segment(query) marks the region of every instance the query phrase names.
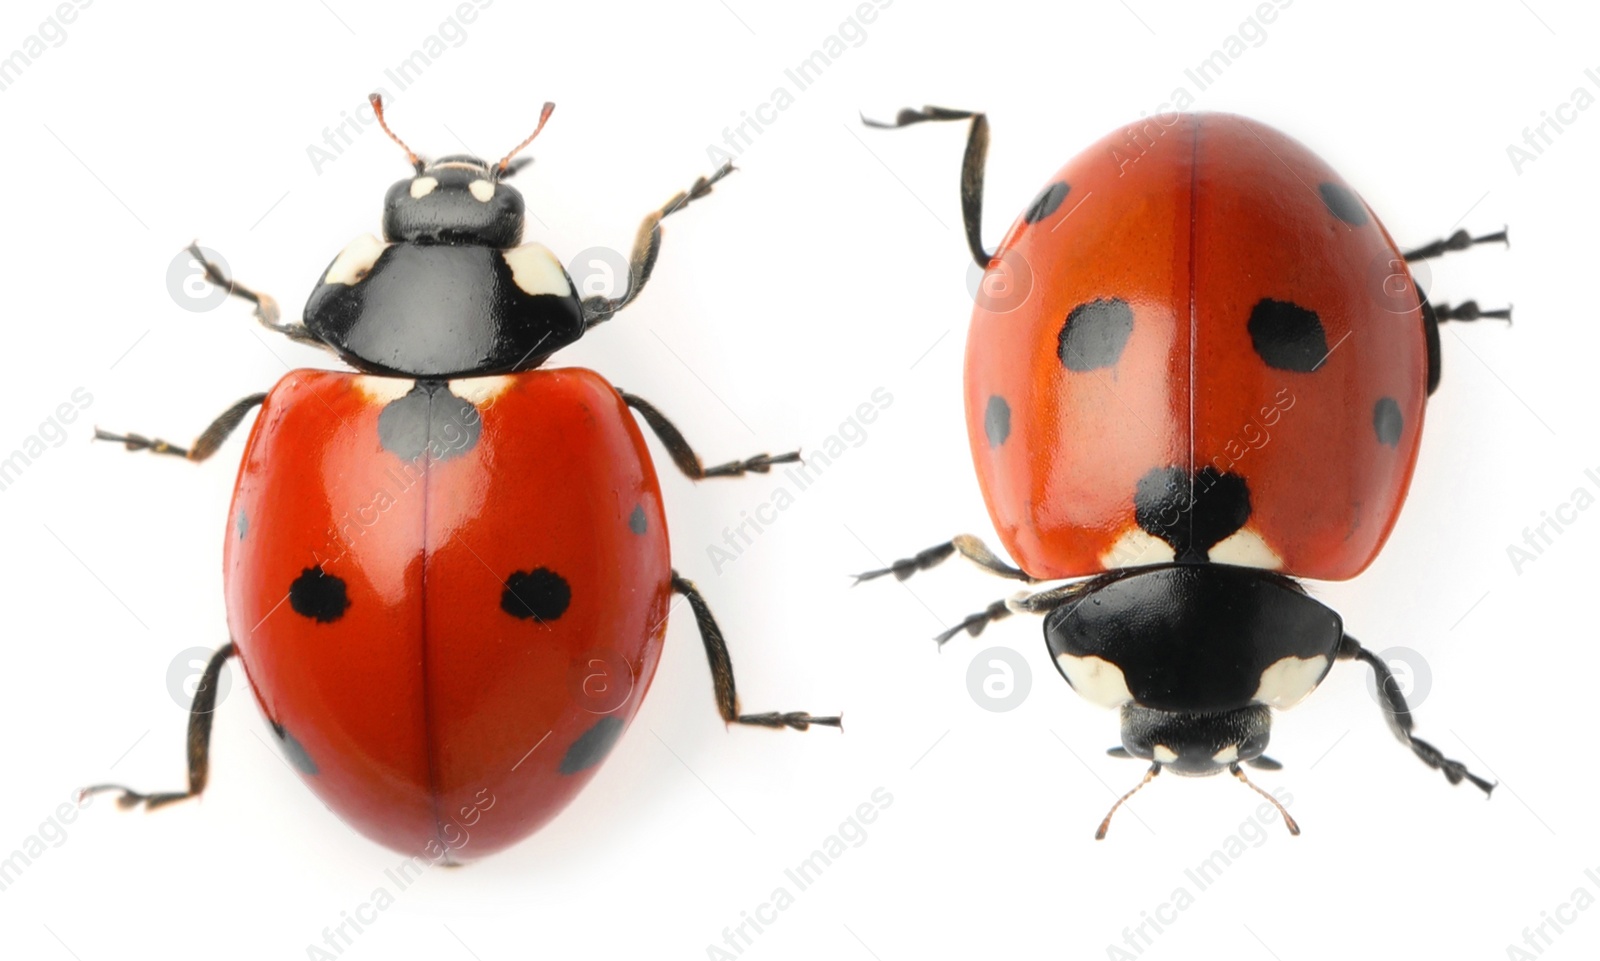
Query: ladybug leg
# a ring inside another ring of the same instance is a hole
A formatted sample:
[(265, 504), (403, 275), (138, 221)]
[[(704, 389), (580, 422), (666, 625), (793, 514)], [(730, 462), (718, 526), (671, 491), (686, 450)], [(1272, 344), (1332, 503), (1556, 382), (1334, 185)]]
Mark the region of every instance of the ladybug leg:
[(1015, 613), (1045, 614), (1079, 595), (1088, 582), (1076, 582), (1038, 592), (995, 601), (982, 611), (969, 615), (958, 624), (935, 636), (935, 640), (941, 646), (963, 631), (972, 637), (978, 637), (989, 624), (1006, 618)]
[(1346, 635), (1338, 651), (1338, 659), (1360, 659), (1373, 669), (1382, 698), (1387, 723), (1395, 736), (1429, 766), (1442, 771), (1451, 784), (1458, 784), (1465, 778), (1488, 795), (1496, 785), (1473, 774), (1460, 762), (1447, 758), (1433, 745), (1412, 735), (1413, 723), (1411, 712), (1401, 692), (1398, 682), (1388, 667), (1379, 657), (1360, 645), (1354, 638)]
[(187, 742), (189, 787), (187, 791), (143, 794), (121, 785), (103, 784), (83, 788), (79, 792), (79, 804), (90, 795), (118, 791), (117, 806), (125, 810), (141, 805), (150, 810), (200, 795), (206, 787), (209, 770), (209, 741), (220, 673), (227, 660), (235, 654), (235, 645), (231, 642), (216, 650), (208, 663), (191, 705)]
[(996, 576), (1032, 583), (1036, 580), (1023, 571), (1004, 562), (980, 539), (972, 535), (957, 535), (952, 540), (920, 552), (913, 557), (897, 560), (888, 567), (854, 575), (856, 584), (893, 574), (897, 580), (904, 581), (918, 571), (924, 571), (937, 566), (956, 552)]
[(678, 193), (659, 209), (647, 215), (642, 221), (635, 238), (630, 258), (630, 275), (628, 287), (620, 298), (590, 297), (581, 302), (587, 329), (607, 320), (634, 300), (642, 290), (650, 277), (658, 255), (661, 241), (660, 221), (710, 193), (714, 185), (735, 170), (730, 160), (709, 176), (701, 176), (686, 190)]
[(685, 596), (693, 610), (711, 668), (718, 709), (725, 722), (774, 728), (787, 727), (803, 731), (814, 725), (842, 727), (842, 720), (840, 716), (816, 717), (804, 712), (771, 712), (760, 714), (740, 714), (730, 655), (720, 628), (694, 584), (673, 571), (671, 585), (674, 592)]
[(748, 458), (706, 468), (678, 429), (654, 406), (641, 398), (619, 389), (619, 394), (627, 405), (637, 411), (668, 450), (679, 469), (692, 480), (701, 480), (714, 477), (737, 477), (749, 473), (767, 473), (773, 465), (800, 462), (799, 450), (776, 455), (763, 453)]
[(978, 266), (987, 269), (993, 255), (984, 248), (981, 235), (982, 210), (986, 157), (989, 139), (989, 126), (985, 113), (927, 106), (920, 110), (909, 108), (901, 110), (893, 122), (874, 121), (862, 116), (865, 126), (886, 129), (893, 129), (928, 121), (971, 120), (961, 173), (960, 189), (964, 227), (969, 250)]
[(216, 418), (188, 448), (180, 447), (160, 439), (151, 439), (135, 433), (115, 434), (96, 428), (93, 439), (118, 442), (130, 451), (149, 450), (155, 453), (182, 457), (193, 462), (202, 462), (214, 453), (240, 424), (253, 408), (263, 403), (267, 395), (260, 393), (243, 398)]
[(196, 241), (190, 244), (187, 250), (202, 268), (207, 281), (248, 302), (253, 306), (253, 315), (262, 325), (295, 341), (331, 349), (302, 324), (281, 322), (281, 312), (275, 299), (270, 296), (252, 289), (226, 276), (219, 265), (208, 259)]
[(1474, 238), (1465, 230), (1457, 230), (1450, 237), (1438, 240), (1404, 253), (1404, 259), (1409, 262), (1439, 257), (1450, 252), (1468, 249), (1474, 245), (1495, 242), (1502, 242), (1509, 246), (1508, 230), (1504, 228), (1500, 231)]

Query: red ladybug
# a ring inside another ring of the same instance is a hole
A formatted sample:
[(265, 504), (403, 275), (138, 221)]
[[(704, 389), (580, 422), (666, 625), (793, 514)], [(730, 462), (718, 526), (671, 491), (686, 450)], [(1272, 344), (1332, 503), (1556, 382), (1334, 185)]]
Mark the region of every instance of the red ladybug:
[(287, 758), (324, 803), (363, 833), (395, 850), (453, 864), (480, 858), (525, 838), (561, 811), (597, 770), (639, 708), (657, 666), (673, 593), (687, 598), (708, 653), (719, 711), (726, 722), (803, 730), (840, 721), (804, 712), (741, 714), (727, 647), (700, 593), (671, 568), (659, 487), (648, 450), (628, 408), (638, 412), (690, 478), (737, 476), (798, 459), (793, 452), (705, 468), (676, 428), (653, 406), (584, 369), (540, 370), (550, 355), (633, 300), (648, 279), (659, 248), (661, 219), (710, 192), (726, 166), (646, 217), (633, 250), (630, 285), (622, 297), (580, 299), (560, 262), (541, 244), (521, 244), (524, 200), (506, 181), (530, 138), (497, 164), (459, 155), (425, 163), (403, 145), (416, 173), (389, 189), (382, 238), (360, 237), (333, 261), (308, 300), (304, 324), (281, 324), (274, 301), (229, 280), (194, 247), (211, 280), (256, 305), (256, 317), (278, 333), (331, 349), (361, 373), (299, 370), (227, 411), (188, 449), (134, 435), (96, 434), (138, 449), (203, 461), (260, 404), (237, 481), (224, 553), (230, 642), (215, 653), (204, 672), (189, 720), (189, 790), (150, 795), (112, 784), (85, 789), (118, 792), (120, 805), (157, 807), (200, 794), (207, 782), (210, 724), (219, 672), (235, 653)]
[(992, 605), (938, 637), (940, 643), (1019, 610), (1045, 614), (1046, 641), (1061, 673), (1080, 695), (1121, 712), (1122, 745), (1111, 754), (1151, 761), (1146, 781), (1164, 769), (1191, 776), (1279, 765), (1264, 756), (1273, 708), (1289, 708), (1316, 688), (1336, 659), (1361, 659), (1379, 676), (1388, 723), (1398, 738), (1451, 781), (1493, 787), (1412, 734), (1411, 714), (1387, 665), (1345, 633), (1338, 615), (1309, 597), (1293, 577), (1342, 581), (1367, 568), (1393, 527), (1413, 471), (1427, 397), (1440, 378), (1438, 323), (1510, 313), (1431, 305), (1419, 295), (1406, 263), (1507, 236), (1465, 234), (1402, 253), (1366, 204), (1332, 169), (1298, 142), (1262, 124), (1229, 114), (1165, 115), (1113, 133), (1072, 160), (1043, 188), (992, 255), (983, 250), (979, 230), (988, 126), (984, 114), (933, 108), (902, 111), (892, 127), (932, 120), (971, 120), (961, 191), (968, 246), (986, 274), (972, 321), (966, 363), (966, 409), (973, 456), (994, 527), (1018, 567), (1007, 565), (974, 537), (963, 536), (861, 578), (906, 577), (959, 552), (994, 573), (1024, 582), (1083, 577), (1068, 585)]

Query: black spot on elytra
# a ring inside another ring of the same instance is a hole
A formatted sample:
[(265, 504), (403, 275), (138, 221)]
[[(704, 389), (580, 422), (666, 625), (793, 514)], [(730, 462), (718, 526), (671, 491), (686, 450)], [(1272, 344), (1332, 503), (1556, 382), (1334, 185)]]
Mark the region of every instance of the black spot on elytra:
[(991, 447), (997, 447), (1003, 445), (1009, 436), (1011, 425), (1011, 410), (1006, 400), (998, 395), (992, 395), (987, 402), (984, 422), (986, 435)]
[(341, 578), (326, 573), (319, 566), (305, 568), (289, 587), (289, 601), (293, 610), (297, 613), (321, 623), (330, 623), (342, 617), (350, 605), (345, 582)]
[(1058, 336), (1058, 352), (1062, 363), (1069, 370), (1084, 372), (1116, 365), (1132, 333), (1134, 318), (1129, 304), (1121, 298), (1101, 298), (1078, 305), (1071, 310)]
[(1051, 215), (1058, 209), (1070, 190), (1070, 185), (1065, 182), (1057, 182), (1049, 185), (1040, 192), (1024, 213), (1024, 221), (1031, 225)]
[(1353, 192), (1342, 185), (1331, 182), (1321, 182), (1317, 188), (1327, 209), (1340, 220), (1352, 226), (1365, 225), (1368, 221), (1368, 216), (1363, 205)]
[(566, 580), (547, 568), (541, 567), (529, 572), (515, 572), (507, 579), (500, 605), (505, 612), (522, 619), (532, 618), (544, 623), (556, 620), (568, 609), (571, 599), (571, 590)]
[(482, 425), (480, 412), (470, 401), (452, 394), (445, 383), (418, 381), (415, 387), (405, 395), (388, 403), (380, 413), (378, 424), (379, 442), (383, 449), (407, 461), (418, 460), (426, 451), (432, 460), (445, 461), (467, 453), (477, 444)]
[(573, 742), (566, 752), (559, 766), (559, 774), (572, 775), (593, 767), (605, 759), (624, 730), (623, 720), (615, 715), (605, 715)]
[(637, 505), (631, 513), (628, 520), (629, 529), (636, 535), (644, 535), (647, 531), (647, 518), (642, 505)]
[(1254, 306), (1247, 324), (1255, 352), (1269, 366), (1276, 369), (1304, 373), (1315, 372), (1328, 355), (1329, 350), (1323, 326), (1316, 312), (1290, 302), (1264, 298)]
[(271, 727), (286, 757), (292, 766), (303, 774), (313, 777), (319, 773), (319, 768), (309, 755), (302, 744), (295, 738), (280, 724), (272, 722)]
[(1398, 404), (1393, 398), (1383, 397), (1375, 405), (1373, 419), (1374, 428), (1378, 441), (1386, 446), (1396, 447), (1401, 436), (1403, 425), (1403, 416)]
[(1209, 465), (1192, 476), (1180, 466), (1151, 469), (1137, 484), (1134, 497), (1136, 522), (1146, 532), (1169, 543), (1178, 561), (1206, 561), (1210, 548), (1245, 526), (1251, 514), (1250, 494), (1245, 479), (1239, 475), (1219, 472)]

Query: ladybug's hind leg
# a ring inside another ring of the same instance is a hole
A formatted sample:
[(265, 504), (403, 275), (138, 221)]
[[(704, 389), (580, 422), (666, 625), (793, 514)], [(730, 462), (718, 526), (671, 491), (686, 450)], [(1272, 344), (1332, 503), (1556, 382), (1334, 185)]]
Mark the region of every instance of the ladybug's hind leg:
[(979, 267), (987, 270), (993, 255), (984, 248), (981, 235), (982, 207), (987, 149), (989, 140), (989, 126), (985, 113), (930, 106), (920, 110), (909, 108), (901, 110), (892, 122), (875, 121), (862, 117), (863, 123), (870, 127), (893, 129), (927, 121), (971, 120), (962, 166), (960, 190), (965, 233), (970, 252)]
[(586, 329), (609, 319), (637, 297), (649, 279), (658, 256), (661, 240), (661, 220), (711, 193), (714, 185), (735, 170), (730, 160), (708, 177), (700, 176), (687, 190), (679, 192), (658, 210), (650, 213), (643, 220), (636, 235), (630, 258), (629, 283), (623, 295), (617, 298), (598, 296), (586, 298), (582, 303)]
[(235, 654), (235, 645), (231, 642), (217, 650), (207, 664), (191, 705), (187, 739), (189, 787), (187, 791), (143, 794), (121, 785), (103, 784), (82, 788), (79, 793), (80, 801), (94, 794), (118, 792), (117, 803), (120, 808), (129, 809), (141, 805), (150, 810), (200, 795), (206, 787), (209, 771), (209, 744), (220, 674), (227, 660)]
[(762, 453), (748, 458), (706, 468), (677, 427), (649, 402), (619, 389), (619, 393), (626, 405), (636, 410), (668, 450), (679, 469), (693, 481), (716, 477), (737, 477), (749, 473), (766, 473), (776, 464), (800, 462), (799, 450), (776, 455)]
[(725, 722), (776, 728), (787, 727), (803, 731), (814, 725), (842, 727), (842, 720), (839, 716), (817, 717), (805, 712), (771, 712), (760, 714), (741, 714), (736, 689), (730, 655), (721, 631), (708, 606), (694, 584), (673, 571), (671, 584), (673, 591), (684, 596), (693, 610), (711, 668), (718, 709)]
[(245, 397), (226, 410), (208, 426), (189, 448), (181, 447), (160, 439), (147, 438), (137, 433), (115, 434), (95, 428), (94, 439), (121, 443), (128, 451), (149, 450), (155, 453), (182, 457), (193, 462), (203, 461), (212, 455), (237, 428), (252, 409), (264, 402), (267, 394), (259, 393)]
[(1473, 774), (1460, 762), (1447, 758), (1433, 745), (1412, 735), (1414, 722), (1397, 680), (1382, 659), (1361, 645), (1354, 638), (1345, 635), (1337, 655), (1339, 659), (1360, 659), (1373, 669), (1388, 724), (1395, 736), (1429, 766), (1441, 771), (1453, 785), (1468, 780), (1488, 795), (1496, 785)]

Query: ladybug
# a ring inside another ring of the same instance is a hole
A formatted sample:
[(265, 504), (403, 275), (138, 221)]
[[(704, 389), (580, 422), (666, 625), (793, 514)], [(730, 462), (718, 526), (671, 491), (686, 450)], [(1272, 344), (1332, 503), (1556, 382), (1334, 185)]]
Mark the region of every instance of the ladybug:
[(554, 109), (546, 103), (534, 133), (498, 163), (460, 155), (425, 163), (387, 128), (381, 98), (371, 96), (376, 119), (407, 155), (415, 173), (388, 189), (381, 238), (363, 235), (335, 256), (309, 297), (302, 324), (282, 323), (274, 300), (233, 281), (192, 246), (210, 281), (253, 304), (257, 319), (278, 333), (334, 352), (356, 371), (298, 370), (226, 411), (187, 449), (136, 434), (96, 434), (134, 449), (204, 462), (259, 405), (235, 487), (223, 556), (230, 641), (214, 653), (201, 678), (188, 725), (188, 790), (147, 795), (116, 784), (84, 789), (116, 792), (120, 806), (156, 808), (199, 795), (207, 784), (209, 735), (219, 672), (236, 655), (285, 757), (324, 803), (359, 832), (397, 851), (453, 865), (482, 857), (525, 838), (560, 812), (592, 777), (636, 714), (657, 667), (673, 595), (687, 599), (709, 658), (718, 710), (728, 724), (804, 730), (841, 721), (803, 712), (741, 713), (728, 647), (700, 592), (671, 567), (659, 484), (635, 412), (691, 479), (739, 476), (798, 460), (798, 452), (707, 466), (657, 408), (586, 369), (547, 369), (548, 358), (638, 297), (660, 250), (660, 220), (708, 194), (731, 166), (703, 178), (644, 219), (632, 252), (629, 285), (620, 298), (580, 298), (560, 261), (540, 243), (522, 243), (525, 201), (507, 181)]
[(1310, 695), (1337, 660), (1361, 660), (1375, 672), (1389, 728), (1426, 764), (1488, 793), (1495, 787), (1414, 734), (1412, 715), (1386, 663), (1346, 633), (1339, 615), (1310, 596), (1296, 579), (1344, 580), (1369, 566), (1395, 523), (1415, 465), (1426, 400), (1439, 383), (1441, 322), (1511, 317), (1508, 310), (1433, 305), (1419, 293), (1407, 264), (1508, 236), (1457, 234), (1403, 253), (1365, 202), (1323, 161), (1287, 135), (1247, 118), (1217, 114), (1168, 114), (1113, 132), (1072, 160), (1045, 185), (992, 254), (983, 248), (980, 229), (988, 122), (984, 114), (928, 106), (874, 127), (963, 120), (970, 124), (960, 189), (967, 243), (983, 274), (965, 359), (965, 404), (972, 455), (991, 519), (1015, 567), (968, 534), (857, 578), (908, 577), (958, 553), (994, 574), (1027, 583), (1073, 578), (1065, 585), (997, 602), (937, 637), (940, 643), (1018, 612), (1042, 614), (1050, 656), (1069, 685), (1085, 699), (1120, 712), (1122, 743), (1109, 754), (1150, 763), (1140, 787), (1166, 769), (1185, 776), (1228, 772), (1277, 803), (1247, 779), (1240, 765), (1279, 769), (1265, 752), (1273, 714)]

